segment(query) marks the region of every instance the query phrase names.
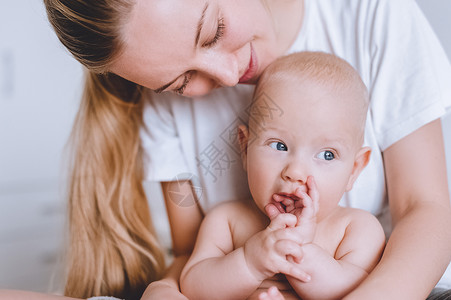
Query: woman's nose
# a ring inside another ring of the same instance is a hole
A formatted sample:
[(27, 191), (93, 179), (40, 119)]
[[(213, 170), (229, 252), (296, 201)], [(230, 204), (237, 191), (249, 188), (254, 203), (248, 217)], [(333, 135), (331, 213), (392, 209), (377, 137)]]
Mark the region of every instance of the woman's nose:
[(240, 75), (239, 70), (238, 60), (235, 54), (231, 53), (218, 53), (207, 57), (204, 61), (203, 59), (201, 70), (204, 75), (208, 77), (218, 85), (223, 86), (234, 86), (238, 84)]

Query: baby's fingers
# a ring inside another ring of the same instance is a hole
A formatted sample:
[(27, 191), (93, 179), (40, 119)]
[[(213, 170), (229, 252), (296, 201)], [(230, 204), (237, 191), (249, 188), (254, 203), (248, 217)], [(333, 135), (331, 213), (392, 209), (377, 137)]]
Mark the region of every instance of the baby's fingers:
[(313, 177), (314, 176), (309, 176), (307, 180), (308, 193), (309, 195), (312, 200), (313, 208), (315, 215), (318, 211), (319, 209), (319, 194), (316, 183)]
[(311, 276), (304, 271), (300, 268), (300, 265), (291, 263), (287, 261), (283, 264), (279, 272), (285, 275), (290, 276), (303, 282), (308, 282), (311, 280)]
[(277, 215), (273, 220), (272, 218), (271, 222), (268, 227), (270, 230), (274, 230), (281, 229), (288, 227), (293, 227), (296, 225), (297, 221), (297, 217), (291, 214), (284, 213)]
[(298, 196), (300, 199), (296, 205), (296, 214), (299, 219), (300, 220), (304, 220), (309, 219), (315, 217), (316, 213), (315, 208), (313, 201), (309, 195), (298, 188), (295, 192), (296, 196)]
[(267, 291), (260, 294), (258, 299), (261, 300), (282, 300), (286, 299), (284, 297), (278, 289), (277, 287), (273, 286), (272, 285)]
[(304, 254), (301, 246), (297, 243), (293, 241), (289, 240), (280, 240), (276, 242), (274, 246), (276, 251), (278, 255), (284, 258), (290, 262), (299, 263), (301, 263), (303, 259)]
[(319, 194), (314, 180), (312, 176), (308, 176), (307, 185), (308, 189), (307, 193), (303, 191), (299, 188), (296, 189), (295, 193), (300, 199), (296, 205), (296, 208), (302, 207), (301, 212), (297, 214), (300, 219), (306, 219), (315, 217), (318, 211), (319, 207)]
[(270, 220), (272, 220), (276, 218), (279, 214), (284, 213), (284, 211), (280, 204), (281, 203), (276, 203), (277, 205), (271, 203), (265, 206), (265, 211)]

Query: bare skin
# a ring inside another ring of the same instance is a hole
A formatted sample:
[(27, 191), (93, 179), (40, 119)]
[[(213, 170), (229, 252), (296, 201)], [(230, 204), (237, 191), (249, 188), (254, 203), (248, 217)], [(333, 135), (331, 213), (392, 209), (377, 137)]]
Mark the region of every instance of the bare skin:
[(394, 228), (381, 261), (367, 279), (352, 293), (344, 299), (397, 299), (425, 299), (441, 276), (451, 258), (451, 238), (449, 232), (446, 228), (451, 228), (451, 217), (450, 202), (447, 190), (447, 180), (446, 167), (443, 163), (445, 156), (441, 124), (440, 120), (435, 120), (414, 132), (387, 149), (384, 153), (384, 163), (386, 171), (388, 192), (390, 201), (390, 210), (393, 216)]
[[(393, 298), (424, 299), (440, 277), (451, 258), (451, 234), (443, 228), (451, 228), (451, 213), (446, 170), (443, 163), (445, 159), (442, 130), (440, 120), (435, 120), (395, 143), (384, 152), (384, 163), (391, 211), (394, 221), (394, 230), (382, 260), (372, 273), (347, 299), (370, 299)], [(231, 85), (239, 81), (249, 62), (249, 50), (246, 58), (238, 63), (238, 56), (208, 56), (208, 58), (226, 65), (229, 57), (238, 66), (234, 72), (224, 72), (229, 69), (217, 68), (213, 70), (203, 69), (199, 82), (192, 82), (192, 86), (186, 86), (185, 95), (204, 94), (216, 87)], [(185, 232), (187, 223), (191, 229), (185, 236), (173, 234), (176, 252), (180, 255), (180, 259), (176, 258), (174, 270), (181, 270), (180, 264), (184, 262), (183, 254), (189, 254), (197, 234), (196, 226), (201, 222), (202, 216), (199, 212), (199, 208), (193, 205), (192, 211), (184, 217), (182, 213), (169, 214), (172, 232)], [(130, 70), (124, 70), (128, 61), (124, 60), (123, 64), (112, 70), (131, 80), (134, 80), (153, 89), (176, 79), (179, 80), (167, 88), (172, 91), (179, 88), (183, 82), (185, 72), (194, 69), (200, 70), (200, 66), (186, 66), (169, 74), (159, 74), (158, 82), (148, 81), (145, 73), (126, 76)], [(166, 281), (153, 283), (148, 288), (156, 292), (160, 286), (172, 297), (178, 296), (184, 298), (178, 292), (178, 276), (169, 271), (170, 285)], [(275, 57), (282, 54), (291, 42), (293, 37), (279, 41), (283, 46), (273, 52)], [(211, 16), (210, 31), (204, 33), (205, 40), (214, 35), (217, 19)], [(261, 66), (268, 65), (275, 58), (268, 53), (268, 60), (261, 58), (264, 62)], [(279, 1), (266, 1), (269, 7), (276, 2), (287, 3)], [(194, 197), (191, 191), (187, 190), (187, 197)], [(271, 21), (277, 25), (285, 19)], [(214, 50), (226, 49), (218, 44)], [(275, 28), (273, 32), (289, 32)], [(223, 77), (218, 70), (231, 76)], [(12, 295), (10, 290), (0, 295)], [(163, 190), (167, 190), (167, 185), (163, 183)], [(273, 213), (277, 214), (277, 209), (270, 209)], [(287, 11), (292, 12), (297, 11), (291, 8)], [(295, 24), (302, 18), (294, 20)], [(199, 19), (197, 15), (195, 22)], [(298, 28), (292, 30), (297, 32)]]
[[(192, 0), (188, 1), (172, 0), (156, 0), (150, 1), (138, 0), (130, 21), (124, 26), (125, 48), (122, 54), (112, 67), (112, 72), (148, 88), (159, 91), (172, 91), (188, 96), (203, 95), (218, 87), (235, 85), (239, 82), (248, 83), (255, 83), (261, 73), (276, 58), (284, 54), (293, 42), (302, 24), (303, 1), (297, 0), (282, 1), (266, 0), (239, 1), (235, 0), (224, 1), (218, 0)], [(155, 41), (159, 41), (159, 47), (155, 47)]]
[[(258, 85), (257, 89), (272, 99), (285, 113), (281, 116), (254, 118), (248, 130), (244, 125), (239, 127), (239, 135), (243, 164), (247, 172), (249, 185), (253, 200), (252, 204), (233, 202), (220, 205), (207, 214), (201, 226), (194, 250), (181, 275), (181, 291), (191, 299), (256, 299), (271, 286), (276, 286), (285, 299), (341, 299), (365, 279), (378, 262), (385, 245), (385, 237), (381, 226), (374, 216), (362, 210), (340, 207), (338, 203), (345, 191), (351, 190), (354, 182), (369, 160), (370, 148), (361, 146), (363, 139), (363, 128), (366, 112), (367, 95), (359, 87), (360, 79), (355, 75), (356, 82), (347, 79), (346, 86), (353, 87), (338, 91), (323, 83), (333, 79), (328, 77), (317, 80), (300, 77), (301, 71), (281, 71)], [(314, 58), (329, 63), (318, 54), (308, 55), (297, 53), (286, 58), (287, 65), (295, 65), (297, 60), (308, 56), (310, 65)], [(269, 213), (266, 208), (271, 205), (278, 207), (279, 214)], [(342, 77), (344, 73), (336, 71), (336, 78)], [(288, 73), (284, 78), (282, 72)]]

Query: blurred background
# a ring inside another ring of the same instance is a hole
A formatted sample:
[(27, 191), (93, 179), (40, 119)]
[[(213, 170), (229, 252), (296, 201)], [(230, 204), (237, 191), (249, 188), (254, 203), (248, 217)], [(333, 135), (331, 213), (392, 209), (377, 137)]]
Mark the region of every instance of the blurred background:
[[(43, 4), (41, 0), (26, 0), (14, 1), (0, 0), (0, 289), (9, 288), (48, 292), (60, 291), (62, 286), (62, 270), (60, 261), (65, 239), (65, 169), (63, 164), (65, 144), (69, 135), (82, 90), (82, 68), (67, 52), (59, 42), (48, 24)], [(449, 57), (451, 57), (451, 36), (449, 32), (451, 25), (451, 0), (417, 0), (440, 39)], [(164, 243), (168, 246), (170, 236), (165, 213), (154, 213), (154, 221), (159, 227), (159, 232)], [(451, 168), (451, 116), (443, 118), (449, 175)], [(152, 212), (164, 211), (164, 205), (160, 197), (151, 197)], [(146, 184), (147, 192), (154, 196), (160, 192), (158, 185)], [(451, 184), (451, 175), (447, 177)]]

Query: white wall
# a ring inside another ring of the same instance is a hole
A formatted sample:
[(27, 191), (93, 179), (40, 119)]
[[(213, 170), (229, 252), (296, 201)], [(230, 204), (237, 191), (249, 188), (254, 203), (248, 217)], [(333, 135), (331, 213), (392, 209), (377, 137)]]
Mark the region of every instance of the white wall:
[(441, 41), (443, 46), (449, 57), (451, 57), (451, 36), (450, 32), (451, 26), (451, 0), (416, 0), (420, 6)]
[(0, 1), (0, 288), (19, 288), (46, 291), (49, 286), (49, 280), (54, 272), (63, 240), (64, 216), (65, 199), (63, 193), (60, 162), (63, 148), (69, 133), (79, 99), (82, 74), (80, 65), (67, 54), (50, 28), (46, 18), (42, 1), (38, 0), (21, 0), (19, 1)]
[[(61, 161), (63, 148), (69, 133), (80, 95), (82, 71), (78, 63), (70, 57), (57, 40), (46, 19), (42, 0), (22, 0), (20, 1), (0, 1), (0, 288), (17, 288), (41, 291), (47, 291), (49, 287), (49, 280), (52, 274), (60, 274), (60, 270), (55, 268), (63, 239), (64, 213), (64, 190), (61, 186)], [(451, 0), (418, 0), (441, 40), (449, 56), (451, 57), (451, 36), (448, 31), (451, 26)], [(444, 122), (448, 161), (448, 169), (451, 170), (451, 117), (447, 117)], [(164, 223), (165, 213), (156, 215), (156, 223)], [(154, 209), (163, 209), (161, 202), (157, 202)], [(57, 289), (60, 283), (58, 275), (55, 284)]]

